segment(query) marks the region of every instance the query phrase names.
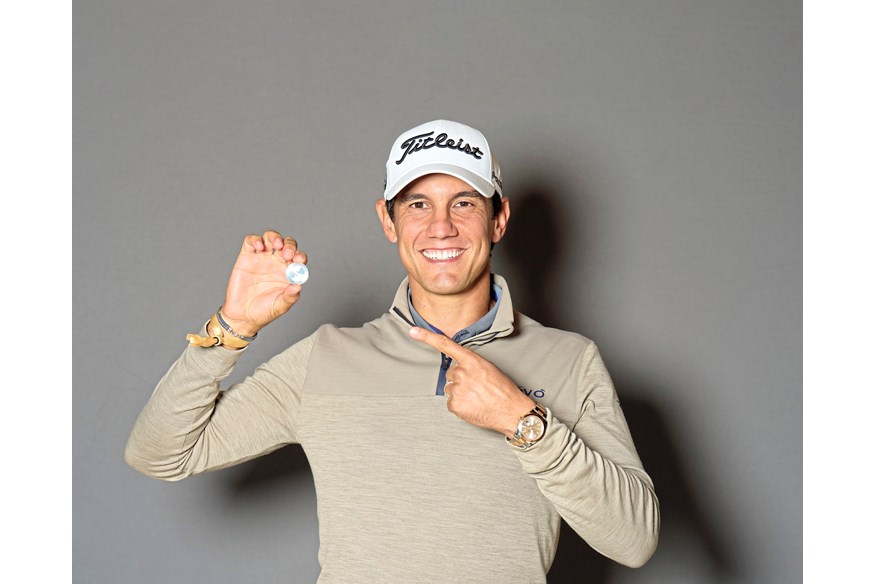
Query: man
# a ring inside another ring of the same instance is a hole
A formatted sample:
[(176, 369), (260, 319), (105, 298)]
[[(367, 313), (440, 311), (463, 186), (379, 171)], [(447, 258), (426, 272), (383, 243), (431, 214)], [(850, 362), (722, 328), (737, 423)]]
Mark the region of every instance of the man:
[(246, 237), (229, 281), (224, 304), (160, 382), (132, 431), (126, 451), (127, 462), (147, 475), (171, 481), (236, 464), (292, 443), (301, 443), (310, 463), (316, 487), (320, 525), (320, 582), (544, 582), (555, 553), (562, 516), (595, 550), (627, 566), (640, 567), (654, 553), (659, 527), (659, 510), (652, 484), (637, 455), (612, 384), (593, 342), (578, 335), (542, 326), (513, 310), (507, 282), (490, 271), (490, 249), (503, 238), (510, 216), (509, 200), (503, 197), (500, 169), (483, 134), (463, 124), (438, 119), (401, 134), (389, 154), (384, 195), (375, 205), (385, 236), (396, 245), (407, 274), (388, 313), (358, 329), (342, 329), (327, 325), (257, 368), (248, 379), (221, 392), (219, 387), (250, 340), (298, 301), (302, 286), (286, 282), (285, 266), (308, 261), (294, 239), (273, 231)]

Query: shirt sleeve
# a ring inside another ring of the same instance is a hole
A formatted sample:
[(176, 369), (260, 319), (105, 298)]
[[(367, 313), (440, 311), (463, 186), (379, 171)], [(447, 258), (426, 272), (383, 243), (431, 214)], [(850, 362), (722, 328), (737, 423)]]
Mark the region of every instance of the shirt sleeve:
[(548, 412), (548, 426), (543, 438), (529, 449), (516, 451), (523, 468), (534, 478), (543, 494), (549, 499), (566, 522), (596, 551), (622, 564), (632, 567), (641, 567), (653, 554), (657, 545), (660, 522), (659, 507), (651, 479), (644, 470), (635, 448), (613, 384), (595, 345), (591, 343), (583, 352), (579, 371), (577, 397), (578, 417), (573, 429)]
[(297, 442), (295, 427), (309, 356), (315, 339), (312, 334), (260, 366), (243, 381), (222, 391), (219, 385), (231, 372), (242, 352), (220, 348), (188, 347), (159, 382), (134, 425), (125, 449), (125, 460), (132, 467), (150, 477), (171, 481), (237, 464), (268, 453), (288, 444)]

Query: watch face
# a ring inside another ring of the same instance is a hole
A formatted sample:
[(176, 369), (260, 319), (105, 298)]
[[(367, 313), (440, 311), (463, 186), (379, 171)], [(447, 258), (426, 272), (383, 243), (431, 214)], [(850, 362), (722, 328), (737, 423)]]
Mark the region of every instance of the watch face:
[(523, 438), (528, 442), (532, 442), (538, 440), (543, 434), (545, 430), (545, 425), (543, 420), (535, 414), (524, 417), (520, 425), (520, 432)]

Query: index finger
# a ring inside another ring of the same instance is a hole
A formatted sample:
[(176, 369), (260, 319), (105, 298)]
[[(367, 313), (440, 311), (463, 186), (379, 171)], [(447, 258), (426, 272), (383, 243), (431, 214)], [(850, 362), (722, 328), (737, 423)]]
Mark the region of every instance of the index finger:
[(458, 344), (446, 336), (418, 327), (414, 327), (409, 330), (409, 335), (413, 338), (429, 345), (460, 363), (465, 359), (474, 355), (474, 352)]

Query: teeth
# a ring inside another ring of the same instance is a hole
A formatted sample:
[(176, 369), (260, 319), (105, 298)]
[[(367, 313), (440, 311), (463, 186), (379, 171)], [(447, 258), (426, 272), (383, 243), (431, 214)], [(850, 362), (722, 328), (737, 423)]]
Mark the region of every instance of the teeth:
[(435, 260), (446, 260), (454, 258), (458, 256), (462, 253), (461, 250), (425, 250), (422, 252), (428, 259)]

